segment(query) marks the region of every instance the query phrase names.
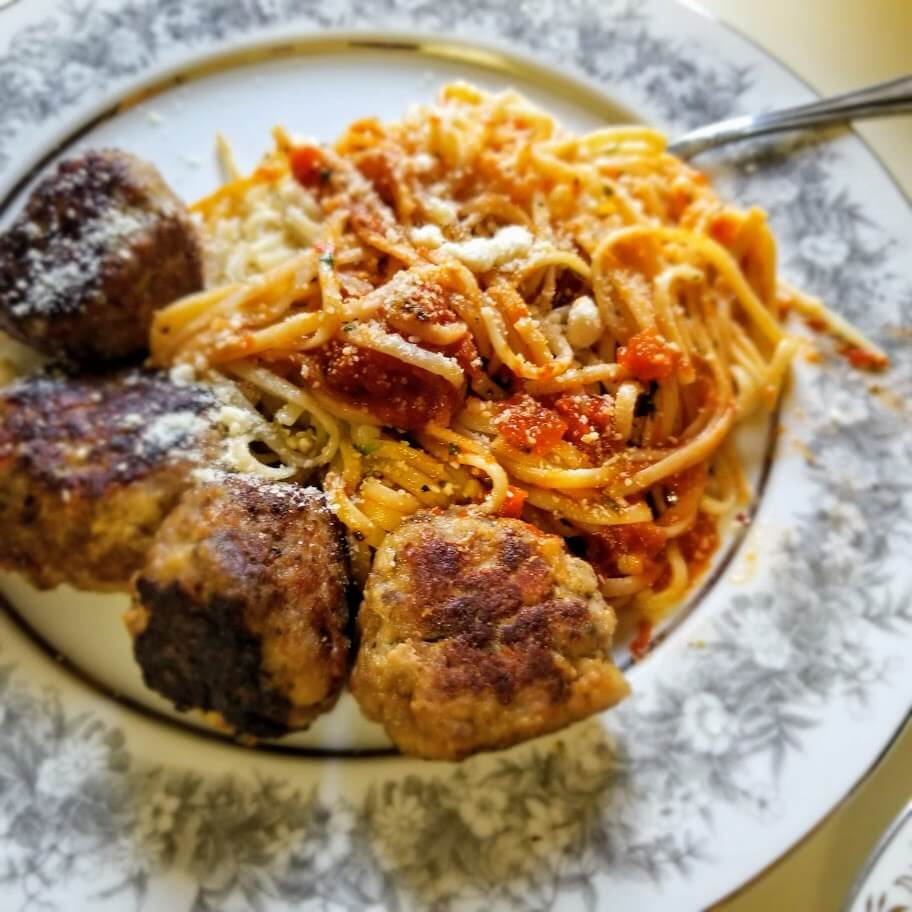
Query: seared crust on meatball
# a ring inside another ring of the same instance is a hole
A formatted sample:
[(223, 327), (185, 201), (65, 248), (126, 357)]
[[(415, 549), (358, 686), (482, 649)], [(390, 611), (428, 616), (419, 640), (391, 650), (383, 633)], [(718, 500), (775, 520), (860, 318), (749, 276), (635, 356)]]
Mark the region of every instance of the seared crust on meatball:
[(568, 554), (561, 539), (543, 533), (521, 521), (466, 514), (462, 509), (439, 514), (420, 513), (387, 536), (377, 553), (358, 618), (361, 643), (351, 681), (352, 691), (366, 716), (383, 724), (392, 740), (405, 753), (431, 759), (458, 760), (477, 751), (504, 747), (559, 728), (614, 704), (628, 693), (627, 685), (609, 655), (616, 618), (599, 593), (593, 569), (583, 561)]
[(349, 652), (348, 573), (342, 531), (320, 491), (291, 484), (258, 484), (237, 475), (224, 478), (189, 491), (161, 529), (135, 585), (135, 604), (127, 623), (135, 638), (135, 654), (147, 685), (167, 697), (181, 710), (196, 709), (213, 716), (237, 734), (271, 738), (302, 727), (333, 706), (347, 677)]
[(195, 385), (177, 386), (164, 374), (136, 369), (101, 377), (69, 378), (45, 375), (22, 379), (0, 392), (0, 566), (25, 573), (38, 587), (49, 588), (64, 582), (86, 590), (101, 591), (128, 588), (130, 577), (140, 567), (156, 530), (189, 484), (192, 471), (216, 440), (208, 417), (215, 400), (207, 389)]
[(80, 364), (124, 359), (147, 350), (149, 330), (154, 312), (179, 297), (203, 287), (202, 255), (190, 214), (151, 164), (118, 150), (100, 150), (63, 162), (37, 185), (20, 216), (0, 238), (0, 329), (59, 361)]

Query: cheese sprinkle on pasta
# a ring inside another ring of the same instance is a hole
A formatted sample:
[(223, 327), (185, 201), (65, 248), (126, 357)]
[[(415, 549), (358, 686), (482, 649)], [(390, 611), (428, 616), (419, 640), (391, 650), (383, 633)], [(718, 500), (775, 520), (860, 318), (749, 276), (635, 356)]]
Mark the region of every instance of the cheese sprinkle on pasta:
[(717, 545), (720, 525), (748, 495), (732, 442), (732, 430), (754, 410), (772, 410), (799, 344), (780, 323), (789, 307), (821, 314), (819, 305), (778, 281), (774, 241), (762, 210), (739, 210), (719, 200), (702, 174), (664, 151), (665, 136), (645, 126), (608, 127), (577, 137), (513, 91), (492, 95), (460, 82), (444, 87), (435, 105), (415, 106), (397, 123), (357, 120), (333, 146), (294, 141), (278, 128), (275, 148), (251, 176), (237, 176), (195, 206), (209, 240), (209, 288), (159, 312), (152, 335), (154, 361), (164, 367), (183, 364), (236, 381), (243, 396), (266, 420), (244, 440), (249, 460), (269, 475), (321, 482), (333, 509), (348, 529), (355, 571), (362, 581), (384, 536), (417, 510), (453, 506), (521, 519), (566, 538), (594, 564), (606, 599), (648, 623), (672, 609), (707, 565)]

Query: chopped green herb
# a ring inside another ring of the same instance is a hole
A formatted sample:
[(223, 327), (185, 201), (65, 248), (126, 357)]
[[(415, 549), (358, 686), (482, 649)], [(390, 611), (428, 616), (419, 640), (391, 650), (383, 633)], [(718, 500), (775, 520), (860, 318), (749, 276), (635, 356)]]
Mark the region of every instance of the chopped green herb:
[(450, 455), (457, 455), (460, 453), (460, 449), (457, 445), (453, 443), (448, 443), (448, 451)]
[(329, 268), (333, 268), (334, 264), (334, 258), (332, 254), (328, 252), (321, 255), (319, 259), (320, 264)]
[(350, 322), (343, 325), (342, 328), (344, 332), (348, 333), (352, 331), (356, 328), (356, 323)]

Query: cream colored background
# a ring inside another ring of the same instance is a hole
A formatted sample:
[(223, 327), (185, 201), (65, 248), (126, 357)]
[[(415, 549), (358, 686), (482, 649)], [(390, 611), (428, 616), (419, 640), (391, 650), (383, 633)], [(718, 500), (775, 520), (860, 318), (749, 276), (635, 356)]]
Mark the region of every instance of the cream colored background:
[[(912, 72), (912, 0), (700, 0), (702, 7), (759, 42), (823, 94), (835, 93)], [(858, 871), (883, 829), (912, 795), (912, 726), (907, 726), (904, 735), (860, 788), (793, 852), (738, 894), (716, 907), (716, 912), (832, 912), (838, 910)], [(912, 115), (857, 126), (902, 185), (908, 197), (912, 200)], [(820, 773), (825, 776), (825, 758)]]

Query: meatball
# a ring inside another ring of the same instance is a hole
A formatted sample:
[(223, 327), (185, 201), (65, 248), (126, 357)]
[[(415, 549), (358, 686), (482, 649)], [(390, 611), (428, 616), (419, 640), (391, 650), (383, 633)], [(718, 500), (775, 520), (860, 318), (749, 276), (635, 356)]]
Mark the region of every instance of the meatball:
[(504, 747), (553, 730), (617, 703), (629, 690), (609, 656), (616, 619), (599, 593), (594, 570), (583, 561), (568, 554), (560, 538), (545, 534), (520, 520), (491, 518), (453, 510), (441, 514), (421, 513), (388, 535), (377, 553), (358, 618), (361, 643), (351, 681), (352, 692), (367, 716), (383, 724), (400, 751), (425, 758), (458, 760), (477, 751)]
[(181, 296), (201, 289), (203, 281), (202, 257), (195, 229), (188, 212), (152, 165), (118, 150), (101, 150), (65, 161), (36, 187), (19, 217), (0, 238), (0, 329), (56, 360), (73, 364), (120, 360), (146, 351), (153, 312)]
[(333, 706), (347, 677), (349, 650), (348, 572), (341, 527), (328, 508), (322, 492), (288, 483), (267, 484), (228, 475), (189, 491), (159, 531), (144, 568), (135, 581), (135, 606), (126, 620), (135, 640), (134, 653), (147, 685), (173, 702), (179, 710), (195, 709), (239, 735), (272, 738), (303, 727)]
[(191, 471), (217, 441), (209, 419), (215, 402), (209, 389), (194, 385), (177, 385), (166, 375), (132, 368), (109, 375), (75, 379), (45, 375), (20, 380), (0, 392), (0, 566), (22, 572), (43, 589), (65, 582), (92, 591), (127, 589), (130, 577), (140, 567), (154, 533), (190, 483)]

